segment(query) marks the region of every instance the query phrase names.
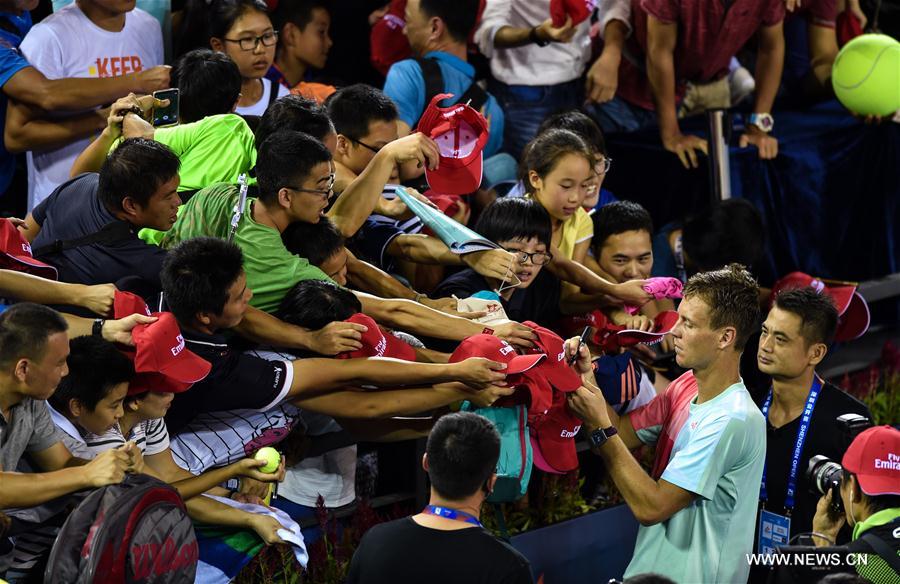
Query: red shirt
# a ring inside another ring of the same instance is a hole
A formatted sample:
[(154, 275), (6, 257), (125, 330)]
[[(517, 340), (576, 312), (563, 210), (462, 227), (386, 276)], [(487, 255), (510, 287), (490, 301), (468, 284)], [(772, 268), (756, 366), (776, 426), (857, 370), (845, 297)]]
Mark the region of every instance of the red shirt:
[(651, 89), (645, 71), (645, 57), (647, 45), (647, 23), (649, 14), (664, 22), (678, 24), (678, 36), (674, 57), (677, 101), (683, 96), (686, 81), (707, 82), (716, 80), (727, 74), (730, 60), (761, 27), (774, 25), (782, 21), (785, 15), (784, 0), (733, 0), (729, 5), (721, 0), (631, 0), (633, 33), (627, 43), (619, 73), (618, 95), (630, 103), (649, 109), (655, 109)]

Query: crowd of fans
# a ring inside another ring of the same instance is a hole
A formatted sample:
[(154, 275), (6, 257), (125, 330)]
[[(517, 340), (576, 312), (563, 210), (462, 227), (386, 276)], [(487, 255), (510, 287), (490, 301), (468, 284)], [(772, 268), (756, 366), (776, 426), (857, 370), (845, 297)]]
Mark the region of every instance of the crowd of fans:
[[(774, 102), (800, 104), (831, 96), (829, 74), (840, 43), (836, 20), (867, 22), (857, 0), (735, 0), (731, 2), (656, 0), (395, 0), (369, 14), (371, 65), (384, 75), (383, 87), (323, 75), (333, 44), (329, 28), (346, 6), (319, 0), (196, 0), (161, 12), (130, 0), (54, 2), (52, 15), (32, 24), (33, 0), (2, 0), (0, 58), (5, 149), (0, 151), (0, 187), (7, 201), (27, 195), (27, 216), (0, 221), (0, 510), (0, 575), (11, 582), (41, 582), (61, 525), (85, 491), (120, 484), (128, 475), (147, 474), (175, 488), (195, 524), (248, 528), (267, 544), (283, 543), (292, 528), (264, 510), (269, 502), (296, 519), (310, 516), (318, 501), (335, 510), (356, 500), (357, 443), (429, 438), (423, 465), (431, 480), (431, 504), (420, 514), (371, 529), (352, 560), (349, 582), (532, 582), (528, 560), (480, 527), (481, 506), (495, 491), (502, 436), (478, 409), (524, 405), (537, 469), (554, 473), (576, 469), (575, 437), (590, 444), (641, 526), (625, 579), (656, 573), (678, 582), (765, 582), (771, 570), (749, 559), (814, 531), (810, 544), (867, 555), (871, 562), (851, 564), (860, 581), (900, 582), (900, 431), (883, 425), (847, 436), (840, 415), (871, 416), (864, 405), (815, 373), (835, 339), (854, 339), (864, 332), (853, 289), (797, 274), (774, 290), (759, 286), (752, 272), (764, 256), (765, 228), (758, 211), (744, 199), (727, 200), (662, 226), (638, 203), (618, 199), (602, 186), (614, 166), (603, 135), (657, 127), (662, 146), (694, 169), (708, 149), (704, 138), (680, 132), (680, 119), (714, 108), (744, 107), (750, 115), (739, 145), (756, 147), (761, 160), (778, 157)], [(805, 469), (820, 454), (842, 465), (840, 487), (819, 498)], [(491, 245), (461, 250), (412, 207), (465, 226)], [(253, 454), (266, 445), (282, 450), (281, 464), (269, 474)], [(644, 444), (657, 448), (649, 471), (632, 454)], [(156, 113), (177, 110), (177, 123)]]

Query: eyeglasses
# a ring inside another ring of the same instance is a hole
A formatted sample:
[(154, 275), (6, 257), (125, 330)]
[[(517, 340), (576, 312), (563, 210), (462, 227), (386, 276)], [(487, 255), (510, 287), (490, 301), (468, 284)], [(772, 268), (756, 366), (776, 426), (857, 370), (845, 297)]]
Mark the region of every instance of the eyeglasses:
[(600, 161), (595, 163), (595, 172), (599, 175), (605, 175), (610, 169), (612, 162), (612, 158), (605, 157)]
[(249, 37), (238, 39), (223, 38), (222, 40), (234, 43), (238, 43), (241, 49), (245, 51), (254, 51), (261, 42), (264, 47), (270, 47), (276, 45), (278, 38), (278, 31), (269, 31), (260, 36), (254, 37)]
[(384, 147), (374, 147), (367, 144), (359, 140), (354, 139), (350, 138), (351, 141), (371, 151), (376, 154)]
[(533, 265), (540, 266), (548, 264), (553, 258), (552, 254), (545, 252), (533, 252), (531, 253), (519, 250), (503, 248), (507, 251), (516, 254), (520, 264), (525, 264), (530, 260)]
[(307, 193), (316, 194), (327, 200), (333, 195), (336, 178), (336, 175), (333, 173), (329, 175), (329, 181), (327, 189), (322, 190), (316, 189), (308, 189), (290, 186), (285, 186), (285, 188), (299, 192), (303, 192)]

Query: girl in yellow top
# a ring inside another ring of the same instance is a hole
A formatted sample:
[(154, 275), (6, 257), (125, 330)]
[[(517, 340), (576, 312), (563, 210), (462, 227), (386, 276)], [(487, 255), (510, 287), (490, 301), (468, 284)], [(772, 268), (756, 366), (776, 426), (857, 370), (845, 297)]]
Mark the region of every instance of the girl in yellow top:
[(595, 156), (591, 147), (577, 134), (565, 129), (551, 129), (539, 135), (527, 146), (522, 163), (524, 172), (523, 182), (527, 196), (536, 200), (550, 214), (552, 226), (551, 249), (554, 258), (547, 268), (564, 282), (563, 297), (573, 301), (579, 289), (594, 296), (579, 295), (584, 302), (584, 310), (595, 308), (600, 300), (597, 294), (607, 294), (631, 304), (640, 306), (649, 300), (649, 295), (642, 289), (643, 279), (617, 284), (595, 274), (584, 265), (593, 235), (593, 222), (582, 206), (585, 198), (594, 185), (592, 181)]

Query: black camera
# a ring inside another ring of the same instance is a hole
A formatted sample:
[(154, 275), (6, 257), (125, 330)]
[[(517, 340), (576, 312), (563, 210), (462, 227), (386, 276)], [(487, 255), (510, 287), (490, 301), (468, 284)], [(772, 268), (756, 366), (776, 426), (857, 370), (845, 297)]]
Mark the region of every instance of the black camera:
[(839, 492), (842, 473), (842, 468), (841, 464), (830, 459), (824, 455), (816, 455), (810, 461), (807, 474), (813, 492), (823, 495), (831, 490), (831, 509), (836, 515), (843, 513), (843, 506), (841, 497)]
[[(810, 459), (806, 475), (809, 482), (811, 491), (820, 495), (824, 495), (831, 490), (831, 510), (835, 515), (843, 514), (844, 510), (842, 500), (839, 492), (842, 473), (842, 467), (840, 463), (832, 460), (824, 455), (817, 455)], [(867, 418), (858, 414), (849, 413), (838, 416), (836, 420), (846, 439), (847, 448), (855, 437), (865, 429), (872, 427), (871, 421)]]

